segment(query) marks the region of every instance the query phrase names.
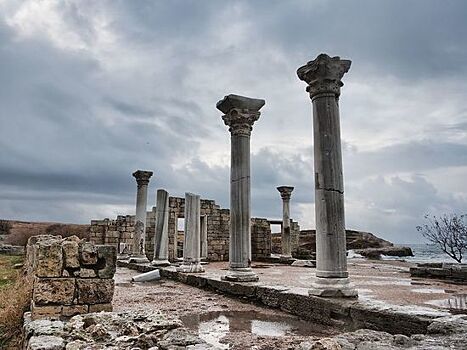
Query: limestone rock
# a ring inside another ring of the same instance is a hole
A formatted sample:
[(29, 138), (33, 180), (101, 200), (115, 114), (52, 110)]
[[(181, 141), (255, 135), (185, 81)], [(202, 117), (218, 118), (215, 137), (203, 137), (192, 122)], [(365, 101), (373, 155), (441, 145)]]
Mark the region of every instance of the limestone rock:
[(310, 260), (295, 260), (291, 265), (291, 266), (304, 267), (308, 267), (312, 268), (316, 267), (316, 261)]
[(64, 268), (80, 268), (79, 257), (79, 243), (80, 239), (76, 236), (72, 236), (65, 239), (62, 243), (63, 254), (64, 262)]
[(170, 349), (175, 346), (184, 347), (191, 345), (204, 344), (205, 342), (197, 336), (192, 334), (188, 331), (182, 328), (178, 328), (170, 331), (164, 336), (162, 341), (158, 344), (161, 349)]
[(98, 276), (101, 278), (113, 278), (116, 271), (116, 258), (117, 254), (115, 246), (105, 245), (99, 245), (95, 247), (97, 247), (98, 259), (98, 267), (99, 265)]
[(79, 250), (80, 260), (83, 266), (84, 265), (93, 265), (97, 264), (98, 257), (97, 254), (97, 250), (96, 246), (89, 242), (81, 242), (79, 245)]
[(72, 304), (74, 296), (75, 288), (75, 283), (73, 278), (36, 278), (34, 284), (33, 299), (36, 305), (59, 304)]
[(62, 248), (60, 240), (55, 238), (43, 239), (39, 240), (35, 246), (34, 244), (33, 252), (35, 264), (34, 264), (33, 268), (36, 276), (41, 277), (59, 277), (62, 275), (63, 259)]
[(35, 336), (30, 339), (28, 345), (27, 350), (61, 350), (65, 349), (65, 342), (63, 338), (55, 336), (46, 335), (42, 336)]
[(34, 320), (42, 319), (46, 318), (51, 319), (59, 319), (61, 314), (62, 308), (62, 306), (58, 305), (53, 305), (41, 306), (35, 305), (34, 300), (33, 300), (31, 304), (31, 318)]
[(109, 303), (112, 301), (114, 290), (114, 280), (110, 279), (86, 279), (78, 278), (77, 280), (76, 278), (78, 301), (79, 304), (88, 304)]
[(467, 334), (467, 315), (457, 315), (453, 316), (450, 316), (438, 318), (433, 321), (427, 328), (429, 334), (445, 334), (462, 333)]
[(97, 277), (97, 276), (96, 272), (92, 269), (85, 268), (81, 268), (78, 273), (78, 276), (82, 278), (93, 278)]
[(396, 246), (389, 246), (390, 247), (360, 249), (356, 250), (355, 249), (355, 253), (359, 254), (365, 257), (369, 258), (378, 259), (381, 255), (390, 256), (397, 256), (401, 257), (408, 256), (413, 256), (413, 253), (410, 247)]
[(25, 327), (24, 328), (26, 337), (29, 338), (32, 336), (49, 335), (62, 336), (64, 328), (64, 322), (57, 320), (36, 320), (29, 322), (25, 323)]
[(307, 341), (300, 344), (297, 350), (341, 350), (342, 348), (337, 341), (334, 340), (329, 338), (324, 338), (319, 340), (310, 342)]

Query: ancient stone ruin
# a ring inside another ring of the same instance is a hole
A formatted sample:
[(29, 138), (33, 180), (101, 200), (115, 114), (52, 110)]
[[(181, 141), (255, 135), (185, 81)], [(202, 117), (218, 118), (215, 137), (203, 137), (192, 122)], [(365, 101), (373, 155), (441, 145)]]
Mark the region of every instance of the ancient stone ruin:
[(114, 290), (114, 276), (116, 268), (116, 247), (107, 245), (96, 245), (92, 243), (83, 241), (74, 236), (63, 239), (59, 236), (48, 236), (33, 236), (28, 240), (25, 268), (32, 281), (33, 289), (32, 294), (31, 313), (32, 319), (69, 317), (78, 314), (112, 310), (112, 301)]

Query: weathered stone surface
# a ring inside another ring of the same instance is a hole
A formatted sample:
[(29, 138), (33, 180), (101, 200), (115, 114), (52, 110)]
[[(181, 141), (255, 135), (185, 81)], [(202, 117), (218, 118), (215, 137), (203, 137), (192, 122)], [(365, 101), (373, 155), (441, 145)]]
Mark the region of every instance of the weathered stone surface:
[(116, 270), (116, 260), (117, 254), (115, 246), (105, 245), (99, 245), (95, 247), (97, 247), (98, 257), (98, 278), (113, 278)]
[(192, 334), (187, 330), (182, 328), (178, 328), (170, 331), (164, 336), (162, 341), (158, 344), (161, 349), (170, 349), (175, 346), (182, 347), (186, 347), (190, 345), (205, 344), (205, 342), (197, 336)]
[(309, 341), (303, 342), (299, 345), (298, 350), (341, 350), (342, 348), (336, 340), (328, 338), (324, 338), (316, 341)]
[(454, 316), (442, 317), (434, 320), (427, 328), (429, 334), (444, 334), (463, 333), (467, 335), (467, 315), (456, 315)]
[(38, 320), (27, 322), (25, 322), (24, 329), (26, 338), (29, 338), (33, 336), (46, 335), (52, 335), (59, 336), (63, 335), (64, 325), (63, 321), (55, 320), (48, 320)]
[(105, 311), (103, 312), (110, 312), (114, 309), (113, 308), (111, 303), (107, 303), (103, 304), (97, 304), (89, 305), (89, 312), (92, 313)]
[(80, 268), (79, 257), (79, 243), (80, 239), (76, 236), (72, 236), (65, 239), (62, 243), (64, 266), (66, 268)]
[(81, 269), (77, 271), (77, 276), (78, 276), (82, 278), (93, 278), (97, 277), (97, 276), (96, 272), (92, 269), (85, 268), (81, 268)]
[(74, 296), (75, 290), (75, 282), (73, 278), (36, 278), (34, 282), (34, 286), (33, 299), (36, 305), (59, 304), (72, 304)]
[(48, 239), (43, 239), (38, 241), (33, 247), (32, 253), (34, 257), (34, 264), (33, 269), (36, 276), (41, 277), (59, 277), (62, 275), (63, 261), (63, 256), (61, 243), (59, 239), (53, 238)]
[(31, 316), (32, 320), (45, 319), (43, 318), (54, 319), (59, 319), (61, 315), (62, 307), (61, 305), (53, 305), (41, 306), (35, 305), (34, 300), (31, 305)]
[(80, 261), (82, 265), (93, 265), (97, 264), (98, 257), (97, 254), (97, 249), (95, 245), (89, 242), (81, 242), (79, 245), (79, 249)]
[(312, 260), (295, 260), (291, 265), (291, 266), (302, 267), (308, 267), (312, 268), (316, 267), (316, 262)]
[(82, 279), (80, 278), (76, 280), (77, 287), (78, 303), (81, 304), (92, 304), (107, 303), (111, 303), (113, 297), (114, 289), (114, 281), (111, 279)]
[(28, 345), (27, 350), (61, 350), (65, 349), (65, 342), (63, 338), (55, 336), (44, 335), (42, 336), (35, 336), (30, 339)]
[(76, 315), (83, 314), (89, 312), (89, 308), (88, 305), (72, 305), (66, 306), (65, 304), (62, 309), (62, 316), (67, 317), (75, 316)]

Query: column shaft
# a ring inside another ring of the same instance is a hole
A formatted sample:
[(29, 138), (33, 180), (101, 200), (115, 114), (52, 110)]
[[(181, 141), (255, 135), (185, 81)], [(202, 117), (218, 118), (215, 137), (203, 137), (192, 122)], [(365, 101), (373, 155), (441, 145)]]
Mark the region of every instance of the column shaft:
[(240, 135), (232, 134), (231, 139), (231, 185), (230, 208), (230, 247), (229, 252), (231, 268), (249, 268), (251, 264), (251, 241), (250, 192), (250, 137), (247, 135)]
[(157, 190), (156, 207), (156, 222), (154, 242), (154, 256), (153, 260), (151, 264), (157, 266), (166, 266), (171, 264), (168, 260), (168, 232), (169, 210), (169, 196), (168, 192), (162, 189)]
[(284, 200), (283, 201), (283, 214), (282, 235), (281, 239), (282, 245), (282, 256), (287, 257), (291, 257), (291, 247), (290, 224), (290, 200), (286, 199)]
[(344, 278), (348, 276), (347, 270), (344, 208), (344, 192), (341, 147), (339, 113), (338, 102), (335, 94), (320, 94), (313, 98), (314, 153), (315, 183), (315, 211), (316, 231), (317, 277), (329, 277)]

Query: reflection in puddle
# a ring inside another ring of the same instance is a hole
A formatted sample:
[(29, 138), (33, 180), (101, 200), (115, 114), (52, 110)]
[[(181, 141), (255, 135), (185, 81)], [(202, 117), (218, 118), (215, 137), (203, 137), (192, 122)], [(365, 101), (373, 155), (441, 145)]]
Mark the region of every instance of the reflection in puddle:
[[(223, 338), (229, 334), (240, 332), (245, 332), (261, 336), (277, 337), (294, 334), (303, 336), (318, 335), (323, 335), (324, 330), (321, 326), (292, 317), (285, 317), (282, 315), (267, 315), (256, 312), (236, 311), (228, 311), (224, 312), (212, 312), (201, 314), (188, 315), (181, 317), (182, 322), (187, 328), (198, 331), (198, 335), (209, 344), (220, 349), (228, 349), (230, 345), (221, 343)], [(330, 334), (328, 330), (327, 334)]]
[(467, 314), (467, 294), (458, 294), (456, 295), (452, 295), (449, 299), (433, 300), (426, 303), (437, 306), (448, 309), (453, 313), (463, 314)]

